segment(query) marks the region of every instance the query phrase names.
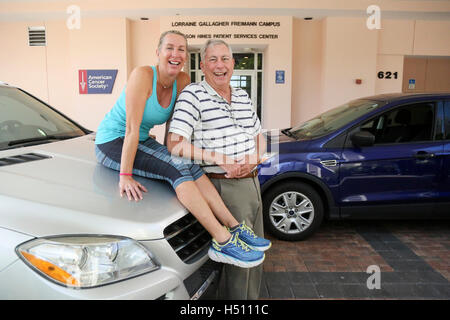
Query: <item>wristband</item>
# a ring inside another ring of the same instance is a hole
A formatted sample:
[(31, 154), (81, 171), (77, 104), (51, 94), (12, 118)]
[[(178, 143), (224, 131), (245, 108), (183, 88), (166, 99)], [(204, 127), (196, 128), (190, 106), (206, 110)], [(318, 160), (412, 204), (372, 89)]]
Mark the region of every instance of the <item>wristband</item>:
[(127, 176), (132, 176), (132, 174), (130, 173), (121, 173), (118, 175), (122, 176), (124, 175)]

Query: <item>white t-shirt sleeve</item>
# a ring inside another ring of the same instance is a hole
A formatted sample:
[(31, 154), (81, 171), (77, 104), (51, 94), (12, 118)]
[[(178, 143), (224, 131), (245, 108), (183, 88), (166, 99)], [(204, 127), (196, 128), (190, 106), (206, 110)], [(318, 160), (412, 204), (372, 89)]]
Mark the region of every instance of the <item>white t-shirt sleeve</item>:
[(191, 91), (186, 87), (180, 94), (174, 107), (174, 111), (170, 125), (169, 131), (182, 136), (190, 140), (193, 133), (194, 129), (198, 124), (201, 121), (200, 118), (199, 100), (195, 93)]

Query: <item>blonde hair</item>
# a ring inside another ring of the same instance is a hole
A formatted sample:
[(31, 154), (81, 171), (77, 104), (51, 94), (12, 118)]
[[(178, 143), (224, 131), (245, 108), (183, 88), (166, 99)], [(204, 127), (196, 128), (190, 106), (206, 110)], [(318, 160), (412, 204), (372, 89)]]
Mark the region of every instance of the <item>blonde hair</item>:
[(186, 48), (187, 50), (188, 42), (187, 38), (185, 34), (179, 31), (175, 30), (168, 30), (170, 31), (166, 31), (161, 34), (158, 45), (158, 49), (161, 50), (161, 49), (165, 36), (169, 34), (175, 34), (181, 36), (185, 39), (186, 44)]

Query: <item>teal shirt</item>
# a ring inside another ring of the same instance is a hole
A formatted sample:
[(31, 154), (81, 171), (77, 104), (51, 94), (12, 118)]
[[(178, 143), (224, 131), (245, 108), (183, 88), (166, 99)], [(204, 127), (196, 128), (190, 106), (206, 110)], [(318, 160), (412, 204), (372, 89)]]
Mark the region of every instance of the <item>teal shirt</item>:
[[(153, 73), (153, 84), (152, 93), (146, 102), (142, 121), (139, 130), (139, 141), (143, 141), (149, 138), (149, 130), (155, 126), (166, 122), (170, 116), (174, 106), (177, 92), (177, 86), (176, 79), (173, 85), (172, 98), (168, 108), (163, 108), (159, 103), (157, 97), (157, 91), (156, 87), (157, 81), (157, 75), (156, 68), (152, 65)], [(125, 136), (126, 124), (126, 100), (125, 87), (112, 109), (107, 113), (97, 129), (95, 144), (102, 144), (113, 140), (117, 138)]]

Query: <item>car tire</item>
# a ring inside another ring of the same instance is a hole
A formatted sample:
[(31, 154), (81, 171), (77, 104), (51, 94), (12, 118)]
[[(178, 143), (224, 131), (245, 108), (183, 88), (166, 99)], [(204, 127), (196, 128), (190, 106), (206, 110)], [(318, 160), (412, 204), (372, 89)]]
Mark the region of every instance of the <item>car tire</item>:
[(263, 213), (265, 228), (277, 238), (281, 240), (296, 241), (303, 240), (309, 237), (318, 229), (322, 222), (324, 215), (324, 208), (322, 199), (315, 189), (306, 183), (293, 181), (279, 183), (263, 194)]

